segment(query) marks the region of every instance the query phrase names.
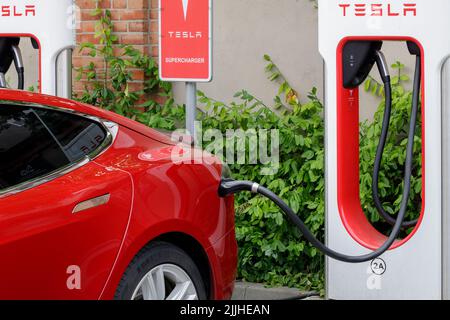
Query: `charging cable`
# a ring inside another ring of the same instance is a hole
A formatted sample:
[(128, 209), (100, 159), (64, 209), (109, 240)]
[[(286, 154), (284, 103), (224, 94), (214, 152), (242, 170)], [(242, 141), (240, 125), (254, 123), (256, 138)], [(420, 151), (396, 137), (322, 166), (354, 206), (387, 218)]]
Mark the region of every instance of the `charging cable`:
[(18, 75), (18, 89), (20, 90), (24, 90), (24, 83), (25, 79), (24, 72), (24, 65), (22, 57), (21, 51), (18, 45), (13, 45), (12, 48), (13, 55), (15, 67)]
[(15, 68), (18, 75), (18, 89), (23, 91), (24, 87), (25, 78), (24, 65), (21, 51), (19, 47), (20, 42), (20, 38), (16, 37), (0, 37), (0, 88), (7, 88), (6, 74), (10, 68), (13, 61), (14, 61)]
[(6, 88), (7, 86), (7, 82), (5, 73), (0, 72), (0, 88)]
[[(219, 196), (224, 197), (241, 192), (250, 192), (264, 196), (276, 204), (311, 244), (324, 254), (334, 259), (345, 262), (352, 263), (360, 263), (370, 261), (380, 256), (388, 250), (395, 242), (401, 230), (407, 210), (410, 195), (412, 171), (414, 151), (414, 141), (418, 109), (417, 105), (414, 105), (412, 109), (408, 136), (408, 140), (404, 178), (404, 187), (400, 209), (392, 231), (385, 243), (381, 245), (378, 249), (368, 254), (357, 256), (351, 256), (332, 250), (316, 238), (294, 211), (278, 196), (268, 189), (254, 182), (248, 181), (235, 181), (231, 179), (223, 179), (219, 188)], [(392, 105), (392, 98), (391, 83), (387, 64), (381, 51), (377, 51), (376, 56), (376, 62), (384, 83), (386, 98), (386, 107), (389, 111), (385, 116), (382, 124), (385, 135), (380, 138), (380, 145), (378, 149), (380, 156), (378, 160), (381, 162), (381, 157), (383, 153), (390, 121), (390, 112)], [(417, 64), (420, 65), (420, 56), (417, 56)], [(416, 94), (421, 90), (415, 90)]]
[[(395, 225), (396, 220), (390, 215), (384, 209), (379, 196), (379, 190), (378, 186), (379, 182), (379, 174), (383, 155), (388, 133), (389, 126), (383, 126), (381, 136), (376, 155), (374, 166), (372, 185), (372, 193), (375, 205), (378, 212), (386, 222), (387, 222), (391, 225)], [(412, 107), (412, 112), (411, 117), (416, 117), (411, 119), (415, 125), (417, 118), (420, 100), (421, 76), (421, 56), (417, 54), (416, 59), (415, 72), (413, 90)], [(392, 99), (389, 92), (389, 98), (387, 93), (386, 96), (386, 105), (384, 117), (385, 118), (384, 122), (389, 124), (391, 113), (392, 103)], [(418, 219), (411, 221), (404, 221), (402, 224), (402, 228), (408, 228), (413, 227), (418, 223)]]

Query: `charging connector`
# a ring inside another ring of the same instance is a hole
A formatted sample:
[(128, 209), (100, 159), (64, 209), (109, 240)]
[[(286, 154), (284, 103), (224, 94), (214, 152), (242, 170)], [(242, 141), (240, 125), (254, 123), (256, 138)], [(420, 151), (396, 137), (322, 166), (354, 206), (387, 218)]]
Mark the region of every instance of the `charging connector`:
[(350, 41), (344, 45), (342, 54), (343, 84), (344, 88), (349, 89), (354, 89), (361, 85), (366, 79), (376, 62), (377, 54), (381, 49), (383, 44), (382, 41)]

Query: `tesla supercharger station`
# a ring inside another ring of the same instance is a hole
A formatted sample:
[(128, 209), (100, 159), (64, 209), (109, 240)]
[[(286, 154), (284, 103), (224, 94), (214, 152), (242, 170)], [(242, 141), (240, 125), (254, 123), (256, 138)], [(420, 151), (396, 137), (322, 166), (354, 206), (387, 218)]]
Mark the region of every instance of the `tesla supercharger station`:
[(77, 11), (73, 0), (13, 0), (0, 6), (0, 37), (20, 37), (23, 42), (26, 39), (34, 39), (38, 45), (39, 63), (38, 71), (39, 75), (39, 91), (46, 94), (55, 95), (63, 97), (71, 97), (72, 87), (72, 51), (75, 46), (75, 19)]
[(386, 238), (369, 223), (362, 209), (359, 194), (359, 108), (364, 108), (364, 102), (360, 101), (358, 89), (345, 89), (342, 83), (342, 48), (350, 40), (412, 41), (420, 46), (422, 53), (423, 190), (421, 215), (418, 224), (406, 239), (400, 240), (386, 253), (374, 261), (360, 264), (348, 264), (327, 258), (326, 269), (327, 296), (331, 299), (450, 299), (449, 277), (450, 231), (449, 221), (450, 215), (450, 170), (450, 37), (450, 0), (412, 0), (408, 1), (388, 0), (367, 1), (361, 0), (319, 0), (319, 45), (325, 68), (326, 172), (326, 237), (328, 246), (338, 251), (353, 255), (365, 254), (378, 247)]

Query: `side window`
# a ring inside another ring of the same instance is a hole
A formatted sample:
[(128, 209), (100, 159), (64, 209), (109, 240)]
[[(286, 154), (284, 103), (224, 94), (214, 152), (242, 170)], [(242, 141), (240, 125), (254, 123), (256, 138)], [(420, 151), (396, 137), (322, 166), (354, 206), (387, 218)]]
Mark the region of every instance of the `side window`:
[(53, 110), (34, 108), (35, 112), (58, 142), (61, 148), (70, 162), (74, 162), (78, 161), (99, 148), (106, 138), (106, 132), (100, 125), (95, 122), (85, 118), (63, 112)]
[(7, 188), (50, 173), (69, 164), (69, 160), (37, 116), (30, 108), (4, 105), (0, 105), (0, 190)]
[(103, 127), (91, 120), (64, 112), (31, 107), (11, 105), (0, 105), (0, 191), (33, 179), (45, 176), (57, 170), (83, 159), (87, 155), (98, 149), (105, 140), (107, 135)]

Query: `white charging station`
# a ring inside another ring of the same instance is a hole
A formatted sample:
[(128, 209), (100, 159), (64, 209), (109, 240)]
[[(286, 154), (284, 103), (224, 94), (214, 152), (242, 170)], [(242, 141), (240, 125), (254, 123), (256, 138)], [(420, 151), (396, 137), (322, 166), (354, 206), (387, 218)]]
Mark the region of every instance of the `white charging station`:
[(71, 98), (72, 86), (72, 51), (75, 46), (75, 19), (77, 11), (73, 0), (16, 0), (7, 3), (0, 8), (0, 37), (19, 37), (23, 39), (32, 38), (39, 44), (38, 52), (39, 56), (39, 91), (42, 93), (64, 97)]
[(358, 89), (343, 89), (340, 78), (342, 73), (340, 59), (343, 44), (348, 40), (413, 41), (421, 47), (423, 56), (422, 65), (423, 165), (423, 207), (419, 222), (408, 238), (399, 241), (386, 253), (374, 261), (360, 264), (349, 264), (327, 258), (326, 269), (326, 283), (328, 299), (450, 299), (449, 273), (450, 233), (449, 227), (450, 207), (450, 149), (450, 62), (450, 42), (448, 35), (450, 28), (450, 1), (446, 0), (355, 0), (319, 0), (319, 45), (325, 68), (326, 174), (326, 233), (327, 245), (333, 249), (349, 255), (359, 255), (369, 253), (387, 239), (372, 227), (365, 216), (359, 199), (359, 186), (358, 111), (365, 106), (359, 99)]

